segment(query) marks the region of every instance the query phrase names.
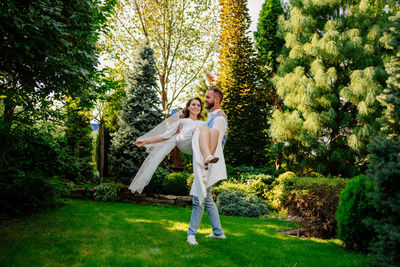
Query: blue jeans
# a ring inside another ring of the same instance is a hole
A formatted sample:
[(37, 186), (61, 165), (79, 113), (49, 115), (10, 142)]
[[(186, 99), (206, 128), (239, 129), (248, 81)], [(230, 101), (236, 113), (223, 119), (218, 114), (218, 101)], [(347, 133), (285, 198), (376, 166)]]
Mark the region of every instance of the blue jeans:
[(214, 235), (219, 236), (223, 235), (224, 233), (222, 230), (221, 224), (217, 207), (212, 197), (212, 186), (207, 189), (207, 195), (203, 204), (201, 205), (197, 197), (193, 196), (193, 207), (190, 222), (189, 228), (187, 234), (190, 235), (196, 235), (198, 229), (204, 212), (204, 207), (209, 215), (210, 222), (213, 230)]

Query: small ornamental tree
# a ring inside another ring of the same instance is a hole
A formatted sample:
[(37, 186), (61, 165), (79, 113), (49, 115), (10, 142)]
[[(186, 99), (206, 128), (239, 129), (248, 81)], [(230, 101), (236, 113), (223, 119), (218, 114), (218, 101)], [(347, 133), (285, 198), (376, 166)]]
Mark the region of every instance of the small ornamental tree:
[(122, 109), (118, 121), (118, 131), (112, 135), (112, 143), (110, 149), (109, 162), (109, 166), (111, 174), (116, 180), (125, 183), (129, 183), (135, 175), (146, 156), (145, 148), (137, 148), (133, 143), (138, 137), (149, 131), (155, 126), (161, 122), (161, 111), (159, 108), (160, 101), (156, 89), (157, 85), (154, 52), (147, 42), (139, 48), (138, 56), (135, 66), (127, 75), (126, 80), (127, 84), (125, 88), (126, 98), (122, 105)]

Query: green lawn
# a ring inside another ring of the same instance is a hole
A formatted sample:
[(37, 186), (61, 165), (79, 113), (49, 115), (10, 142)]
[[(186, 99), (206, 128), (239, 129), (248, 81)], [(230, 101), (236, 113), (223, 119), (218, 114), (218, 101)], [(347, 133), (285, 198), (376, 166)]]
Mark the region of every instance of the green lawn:
[(282, 266), (366, 266), (368, 259), (365, 255), (344, 250), (339, 246), (340, 242), (336, 240), (303, 239), (279, 234), (275, 231), (291, 228), (291, 223), (278, 220), (220, 216), (227, 240), (208, 239), (203, 236), (211, 232), (208, 217), (204, 216), (201, 227), (197, 236), (198, 246), (190, 246), (186, 241), (186, 234), (192, 209), (187, 208), (119, 203), (67, 200), (66, 205), (28, 218), (19, 222), (0, 227), (0, 265), (5, 266), (271, 266), (275, 267)]

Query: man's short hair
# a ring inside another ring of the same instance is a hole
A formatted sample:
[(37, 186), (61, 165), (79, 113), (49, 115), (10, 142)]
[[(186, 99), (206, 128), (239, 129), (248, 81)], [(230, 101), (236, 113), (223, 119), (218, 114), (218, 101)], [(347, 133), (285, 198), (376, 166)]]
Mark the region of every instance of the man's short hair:
[(217, 87), (211, 87), (207, 90), (210, 90), (217, 94), (220, 99), (220, 102), (222, 102), (223, 98), (223, 94), (221, 90)]

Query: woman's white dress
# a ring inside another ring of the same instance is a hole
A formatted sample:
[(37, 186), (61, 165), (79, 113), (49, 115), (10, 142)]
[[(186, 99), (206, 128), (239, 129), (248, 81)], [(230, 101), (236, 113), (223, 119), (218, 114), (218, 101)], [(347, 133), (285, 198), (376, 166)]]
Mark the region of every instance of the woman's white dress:
[[(147, 186), (151, 179), (157, 167), (165, 157), (176, 146), (183, 152), (191, 155), (193, 154), (192, 141), (193, 134), (197, 127), (205, 125), (205, 122), (198, 120), (193, 120), (188, 118), (180, 119), (177, 115), (170, 118), (142, 137), (138, 138), (138, 140), (145, 139), (150, 137), (159, 136), (166, 139), (166, 141), (145, 145), (149, 153), (129, 187), (132, 192), (142, 192), (145, 186)], [(201, 153), (198, 144), (195, 149), (196, 154)]]

